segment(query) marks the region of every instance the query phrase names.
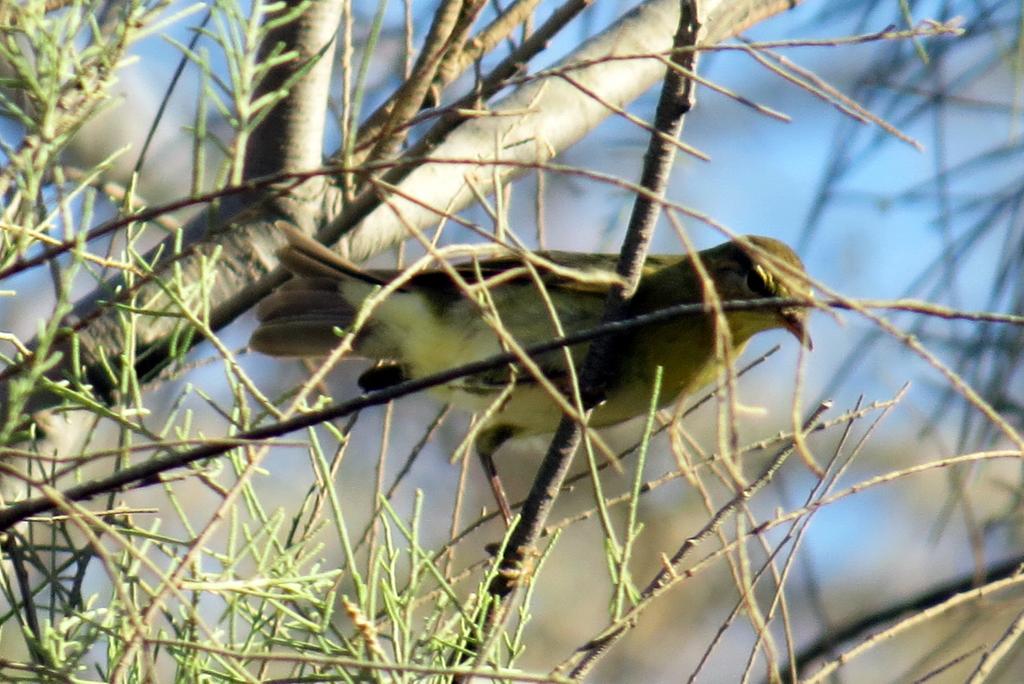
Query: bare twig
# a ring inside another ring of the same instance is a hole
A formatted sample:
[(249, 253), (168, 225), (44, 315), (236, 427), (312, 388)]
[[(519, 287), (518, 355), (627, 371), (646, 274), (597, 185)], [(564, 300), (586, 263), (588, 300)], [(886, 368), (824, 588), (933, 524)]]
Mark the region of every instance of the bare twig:
[[(796, 438), (792, 443), (779, 450), (757, 478), (734, 496), (731, 500), (721, 507), (701, 530), (685, 539), (678, 549), (649, 583), (634, 606), (614, 624), (590, 641), (579, 652), (579, 659), (572, 668), (571, 675), (574, 679), (580, 679), (586, 675), (604, 654), (636, 624), (639, 614), (650, 605), (651, 601), (677, 581), (679, 577), (674, 570), (692, 549), (715, 532), (730, 514), (734, 512), (769, 482), (794, 449)], [(831, 407), (831, 402), (822, 402), (804, 422), (804, 432), (812, 430), (820, 415)]]

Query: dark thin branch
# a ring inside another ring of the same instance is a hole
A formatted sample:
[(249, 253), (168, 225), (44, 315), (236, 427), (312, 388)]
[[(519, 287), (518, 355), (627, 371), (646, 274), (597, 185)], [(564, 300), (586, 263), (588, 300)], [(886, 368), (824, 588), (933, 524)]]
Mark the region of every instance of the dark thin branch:
[[(612, 286), (606, 301), (603, 322), (613, 322), (622, 318), (638, 285), (661, 205), (656, 199), (663, 197), (676, 151), (675, 140), (681, 132), (684, 116), (694, 106), (694, 83), (683, 74), (696, 71), (697, 51), (674, 52), (676, 62), (682, 70), (669, 69), (656, 110), (654, 128), (645, 157), (640, 183), (650, 194), (637, 196), (616, 270), (625, 282), (624, 286)], [(495, 574), (487, 590), (493, 599), (485, 603), (485, 635), (496, 633), (507, 613), (508, 598), (521, 579), (522, 565), (539, 540), (582, 437), (582, 426), (566, 415), (558, 427), (499, 562), (504, 570)], [(616, 345), (609, 339), (595, 341), (588, 351), (580, 376), (580, 397), (585, 411), (597, 404), (608, 379), (607, 374)], [(700, 28), (697, 1), (682, 4), (679, 23), (673, 44), (675, 48), (695, 47)], [(479, 650), (480, 644), (467, 644), (467, 651)]]
[[(868, 310), (872, 309), (921, 314), (947, 320), (963, 320), (1024, 326), (1024, 316), (983, 311), (965, 311), (914, 300), (823, 300), (811, 301), (789, 298), (721, 302), (721, 309), (725, 311), (809, 307), (825, 309)], [(607, 323), (529, 347), (524, 350), (529, 356), (586, 342), (606, 336), (620, 335), (641, 327), (692, 315), (712, 313), (712, 308), (705, 303), (675, 305), (620, 321)], [(492, 369), (518, 360), (514, 354), (505, 353), (418, 380), (413, 383), (403, 383), (402, 388), (408, 384), (411, 389), (395, 395), (393, 399), (475, 373)], [(14, 364), (0, 371), (0, 382), (6, 381), (19, 371), (20, 364)], [(72, 326), (69, 330), (71, 334), (77, 333), (78, 326)], [(58, 395), (52, 394), (54, 401), (47, 405), (56, 405)]]

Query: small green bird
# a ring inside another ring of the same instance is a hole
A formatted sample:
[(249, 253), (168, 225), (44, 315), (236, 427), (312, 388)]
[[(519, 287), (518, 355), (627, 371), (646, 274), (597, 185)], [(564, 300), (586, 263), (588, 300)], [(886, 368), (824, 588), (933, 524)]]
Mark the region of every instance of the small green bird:
[[(585, 330), (600, 324), (607, 292), (615, 281), (616, 255), (546, 251), (533, 253), (531, 270), (522, 254), (474, 261), (452, 267), (463, 283), (457, 284), (451, 272), (441, 269), (417, 273), (373, 309), (354, 342), (358, 355), (386, 363), (364, 373), (358, 381), (366, 391), (446, 370), (507, 351), (491, 324), (496, 320), (523, 347), (547, 341), (561, 334), (551, 313), (552, 304), (563, 335)], [(289, 243), (280, 253), (282, 263), (296, 276), (260, 303), (257, 312), (260, 324), (249, 342), (252, 348), (268, 355), (302, 357), (327, 355), (340, 341), (339, 333), (351, 326), (365, 298), (400, 275), (398, 270), (360, 270), (326, 247), (293, 230), (287, 230)], [(698, 314), (636, 329), (620, 336), (603, 402), (592, 411), (590, 426), (610, 426), (647, 412), (657, 368), (662, 367), (661, 405), (666, 405), (712, 381), (722, 367), (716, 352), (713, 316)], [(515, 437), (553, 432), (563, 414), (547, 389), (530, 374), (505, 367), (460, 379), (435, 390), (444, 400), (471, 411), (486, 411), (505, 390), (505, 398), (480, 431), (475, 444), (498, 496), (501, 492), (491, 457), (504, 442)], [(698, 253), (721, 301), (812, 296), (801, 261), (789, 246), (770, 237), (748, 236)], [(629, 305), (628, 315), (645, 314), (673, 305), (703, 302), (705, 292), (689, 255), (652, 255), (647, 258), (640, 284)], [(810, 349), (804, 306), (725, 311), (736, 356), (755, 333), (777, 328), (786, 329)], [(563, 350), (554, 350), (534, 359), (546, 378), (568, 397), (571, 384)], [(573, 362), (581, 365), (587, 343), (572, 347)], [(499, 501), (508, 519), (507, 503)], [(466, 296), (466, 284), (476, 296)]]

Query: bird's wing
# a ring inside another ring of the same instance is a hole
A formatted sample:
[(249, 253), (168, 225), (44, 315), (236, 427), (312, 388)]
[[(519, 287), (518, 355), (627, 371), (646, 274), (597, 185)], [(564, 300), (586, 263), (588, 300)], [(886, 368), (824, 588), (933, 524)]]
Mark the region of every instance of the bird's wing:
[(350, 279), (362, 281), (374, 285), (384, 285), (388, 280), (379, 278), (370, 271), (363, 270), (334, 251), (289, 225), (279, 221), (275, 226), (284, 233), (289, 243), (277, 252), (281, 262), (291, 273), (302, 278), (339, 280)]
[[(605, 294), (613, 284), (623, 281), (615, 272), (618, 255), (556, 251), (536, 251), (528, 254), (516, 254), (494, 258), (460, 262), (452, 265), (455, 272), (470, 285), (484, 283), (496, 287), (507, 284), (531, 284), (535, 278), (526, 264), (531, 264), (546, 288), (553, 290)], [(406, 286), (410, 289), (425, 288), (441, 295), (460, 296), (460, 291), (447, 270), (433, 269), (415, 275)], [(651, 255), (644, 266), (645, 273), (655, 271), (680, 259), (674, 255)], [(395, 277), (398, 272), (391, 270), (375, 270), (366, 272), (374, 278), (386, 281)]]
[[(546, 287), (571, 291), (603, 293), (614, 283), (622, 281), (615, 271), (618, 256), (613, 254), (573, 252), (550, 250), (461, 262), (452, 265), (456, 273), (470, 284), (494, 280), (496, 284), (511, 282), (525, 283), (533, 278), (526, 264), (532, 263)], [(289, 244), (278, 253), (282, 262), (293, 274), (306, 278), (354, 279), (376, 285), (384, 285), (399, 275), (400, 271), (393, 269), (362, 269), (337, 253), (297, 230), (283, 223), (278, 226), (286, 235)], [(430, 269), (413, 276), (405, 287), (409, 289), (423, 287), (442, 293), (458, 294), (458, 289), (446, 269)], [(645, 275), (680, 260), (679, 255), (649, 255), (644, 268)]]

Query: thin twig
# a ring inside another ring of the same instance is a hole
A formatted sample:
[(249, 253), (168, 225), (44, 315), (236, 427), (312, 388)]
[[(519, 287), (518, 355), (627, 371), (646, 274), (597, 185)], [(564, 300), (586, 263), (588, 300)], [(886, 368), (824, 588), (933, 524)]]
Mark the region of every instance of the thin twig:
[[(759, 476), (717, 511), (701, 530), (685, 539), (678, 549), (649, 583), (634, 606), (622, 617), (598, 636), (588, 642), (580, 651), (579, 660), (572, 669), (571, 676), (575, 679), (582, 679), (604, 654), (635, 625), (640, 612), (650, 605), (651, 601), (670, 587), (680, 578), (674, 570), (691, 550), (714, 533), (731, 513), (736, 511), (758, 491), (768, 484), (793, 450), (797, 440), (794, 436), (793, 442), (779, 450)], [(831, 402), (822, 402), (811, 414), (803, 425), (804, 432), (812, 430), (820, 415), (831, 407)]]

